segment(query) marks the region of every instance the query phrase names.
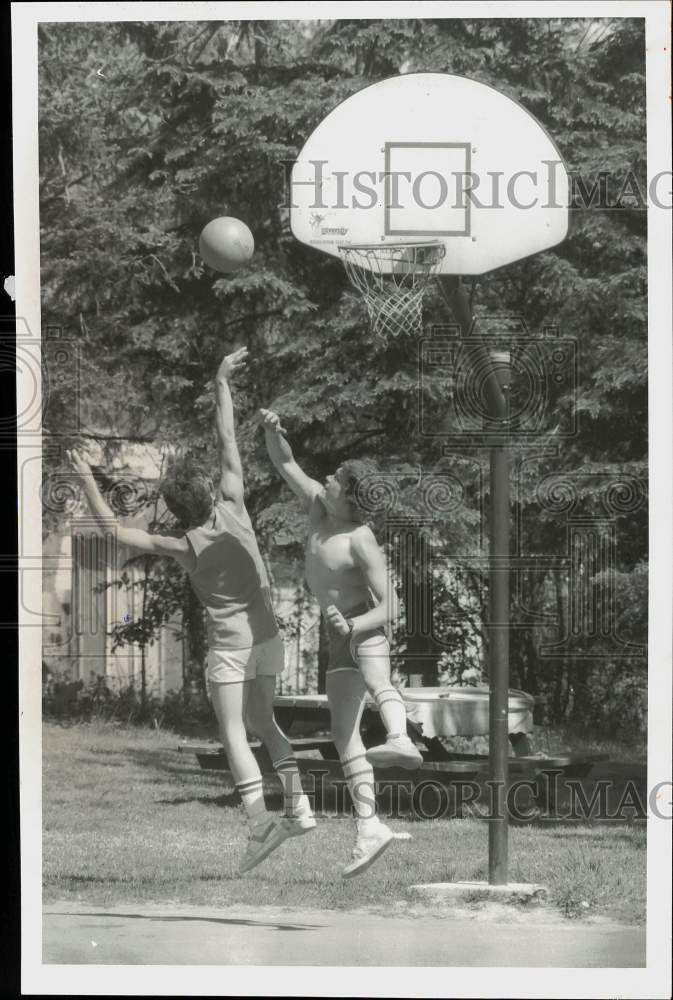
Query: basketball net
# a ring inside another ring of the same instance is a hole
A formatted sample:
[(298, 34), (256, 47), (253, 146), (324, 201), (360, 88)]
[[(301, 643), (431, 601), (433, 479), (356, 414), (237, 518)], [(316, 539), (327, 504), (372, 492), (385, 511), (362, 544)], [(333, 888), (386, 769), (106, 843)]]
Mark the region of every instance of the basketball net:
[(349, 280), (364, 298), (373, 333), (384, 339), (409, 334), (418, 335), (422, 334), (422, 299), (428, 282), (437, 272), (445, 251), (444, 243), (438, 242), (412, 243), (341, 245), (339, 248)]

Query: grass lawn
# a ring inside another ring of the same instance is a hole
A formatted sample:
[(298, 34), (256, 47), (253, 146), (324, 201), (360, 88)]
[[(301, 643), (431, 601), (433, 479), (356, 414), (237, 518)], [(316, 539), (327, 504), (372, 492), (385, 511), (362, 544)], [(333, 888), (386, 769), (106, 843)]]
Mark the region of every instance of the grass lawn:
[[(394, 830), (411, 832), (413, 840), (396, 842), (373, 868), (359, 879), (343, 882), (339, 870), (348, 861), (354, 835), (354, 822), (346, 816), (326, 816), (312, 835), (287, 842), (273, 857), (244, 877), (237, 877), (236, 866), (244, 846), (246, 831), (242, 811), (230, 775), (201, 771), (194, 757), (175, 752), (178, 737), (170, 733), (98, 723), (65, 726), (46, 722), (43, 733), (43, 873), (45, 902), (68, 897), (97, 905), (149, 901), (218, 906), (245, 904), (340, 908), (391, 907), (412, 883), (487, 878), (487, 823), (477, 819), (391, 820)], [(629, 823), (579, 824), (552, 823), (510, 828), (510, 880), (547, 884), (550, 903), (569, 917), (598, 915), (628, 922), (644, 922), (646, 883), (646, 829), (643, 821)], [(281, 806), (275, 784), (269, 786), (271, 806)]]

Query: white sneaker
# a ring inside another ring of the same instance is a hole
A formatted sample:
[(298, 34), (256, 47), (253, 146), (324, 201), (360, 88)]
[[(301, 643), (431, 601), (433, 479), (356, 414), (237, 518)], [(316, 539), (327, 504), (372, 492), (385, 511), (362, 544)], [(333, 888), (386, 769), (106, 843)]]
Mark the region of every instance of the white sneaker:
[(417, 770), (423, 764), (423, 757), (410, 738), (406, 735), (388, 738), (385, 744), (373, 747), (366, 751), (366, 759), (374, 767), (393, 767), (398, 766), (410, 770)]
[(243, 874), (255, 867), (286, 840), (292, 837), (304, 834), (315, 828), (316, 822), (312, 815), (293, 818), (273, 818), (258, 830), (253, 830), (250, 835), (245, 853), (238, 869), (239, 874)]
[(352, 853), (353, 860), (343, 869), (342, 874), (344, 878), (350, 878), (360, 874), (367, 870), (395, 839), (392, 831), (381, 822), (371, 834), (358, 834), (355, 847)]
[(309, 832), (316, 828), (316, 821), (313, 815), (309, 813), (303, 815), (286, 817), (284, 821), (287, 824), (290, 831), (288, 836), (299, 836)]

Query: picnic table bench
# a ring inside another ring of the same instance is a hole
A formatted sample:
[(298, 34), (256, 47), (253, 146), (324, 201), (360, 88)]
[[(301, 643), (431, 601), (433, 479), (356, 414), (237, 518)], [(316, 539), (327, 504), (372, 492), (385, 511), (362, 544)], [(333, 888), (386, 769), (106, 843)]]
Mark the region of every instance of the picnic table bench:
[[(290, 738), (300, 773), (318, 778), (325, 775), (330, 782), (343, 780), (343, 774), (337, 751), (329, 735), (313, 738)], [(488, 759), (454, 760), (438, 761), (429, 759), (425, 754), (421, 770), (427, 778), (430, 773), (441, 784), (447, 784), (457, 780), (472, 780), (487, 769)], [(178, 745), (179, 752), (194, 753), (201, 768), (205, 770), (229, 770), (226, 754), (221, 744), (215, 741), (204, 743), (186, 742)], [(377, 768), (377, 776), (386, 781), (401, 782), (413, 782), (417, 773), (399, 768)], [(265, 747), (257, 740), (251, 740), (249, 744), (264, 774), (272, 772), (272, 765)], [(303, 756), (304, 751), (319, 750), (319, 758)]]
[[(412, 772), (399, 768), (376, 769), (377, 778), (384, 782), (402, 782), (417, 784), (430, 779), (445, 787), (461, 782), (486, 779), (488, 771), (488, 754), (452, 752), (443, 741), (451, 737), (488, 735), (488, 687), (462, 688), (401, 688), (407, 712), (407, 732), (421, 750), (424, 760), (418, 771)], [(315, 781), (344, 782), (337, 751), (329, 734), (330, 717), (326, 694), (313, 695), (277, 696), (274, 703), (276, 719), (292, 744), (301, 774)], [(596, 762), (608, 759), (608, 755), (567, 752), (541, 756), (532, 754), (528, 734), (532, 731), (534, 698), (523, 691), (509, 690), (509, 736), (514, 755), (509, 760), (509, 774), (516, 779), (524, 778), (535, 783), (535, 799), (540, 808), (554, 809), (553, 782), (546, 779), (555, 772), (565, 777), (581, 778), (588, 775)], [(205, 743), (185, 742), (177, 748), (182, 752), (194, 753), (200, 766), (207, 770), (229, 770), (226, 754), (220, 743), (213, 741)], [(366, 748), (385, 741), (385, 731), (374, 700), (368, 699), (362, 718), (362, 737)], [(251, 740), (250, 745), (264, 773), (271, 773), (272, 766), (266, 750), (258, 740)], [(312, 729), (312, 735), (294, 736), (293, 729)]]

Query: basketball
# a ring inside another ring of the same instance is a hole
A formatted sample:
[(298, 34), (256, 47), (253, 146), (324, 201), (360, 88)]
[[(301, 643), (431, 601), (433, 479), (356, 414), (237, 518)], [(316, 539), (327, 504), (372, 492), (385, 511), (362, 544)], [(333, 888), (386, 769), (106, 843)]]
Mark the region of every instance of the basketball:
[(199, 252), (205, 263), (215, 270), (222, 273), (230, 273), (235, 271), (252, 258), (254, 250), (254, 240), (251, 232), (244, 222), (232, 217), (219, 217), (208, 223), (202, 231), (199, 240)]

